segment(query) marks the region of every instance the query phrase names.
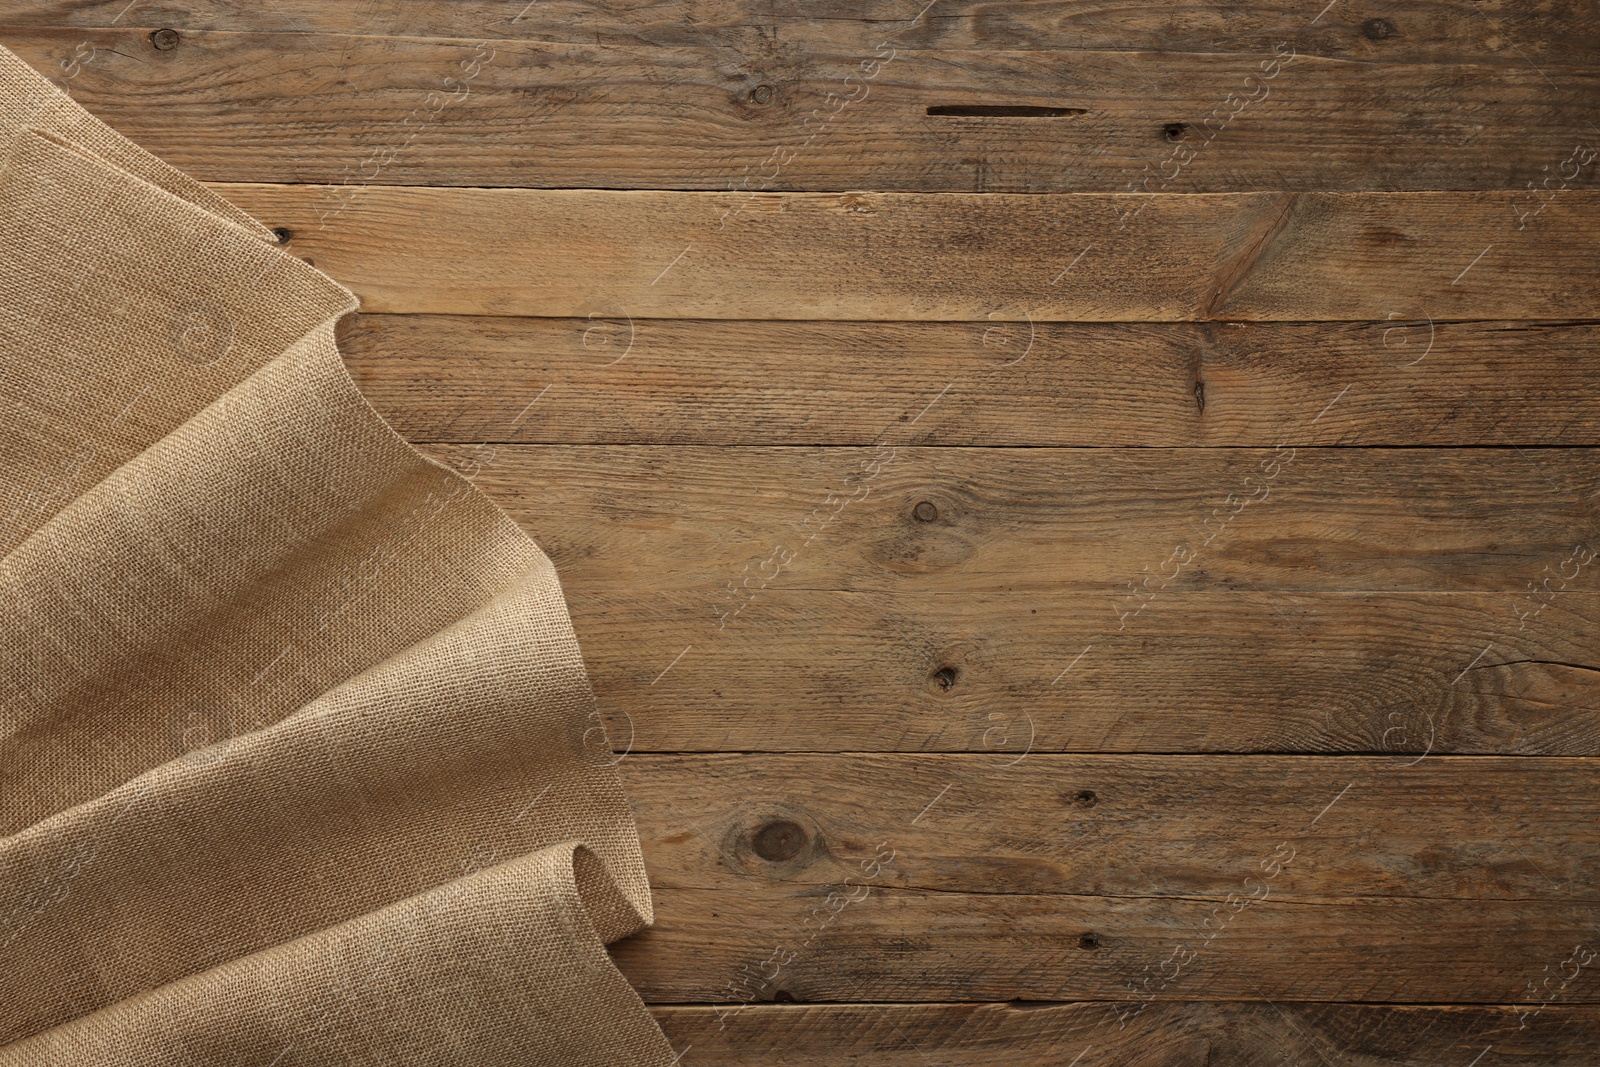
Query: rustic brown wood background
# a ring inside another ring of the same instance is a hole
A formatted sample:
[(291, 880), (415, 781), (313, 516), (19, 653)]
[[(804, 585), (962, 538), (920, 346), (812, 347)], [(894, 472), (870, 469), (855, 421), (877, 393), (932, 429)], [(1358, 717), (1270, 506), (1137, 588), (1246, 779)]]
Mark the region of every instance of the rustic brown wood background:
[(1600, 1063), (1600, 346), (1600, 6), (1592, 0), (1167, 0), (1141, 5), (1080, 0), (273, 0), (263, 3), (0, 0), (0, 39), (116, 128), (222, 190), (364, 299), (342, 342), (361, 387), (407, 438), (470, 470), (556, 560), (642, 828), (660, 922), (614, 952), (690, 1064), (1578, 1065)]

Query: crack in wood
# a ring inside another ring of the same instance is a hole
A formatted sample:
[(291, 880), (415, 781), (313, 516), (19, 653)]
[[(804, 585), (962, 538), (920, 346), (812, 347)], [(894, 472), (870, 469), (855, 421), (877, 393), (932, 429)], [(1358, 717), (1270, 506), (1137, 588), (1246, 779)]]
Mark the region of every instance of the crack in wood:
[(925, 112), (930, 116), (951, 117), (1073, 117), (1087, 113), (1087, 108), (1025, 105), (929, 105)]

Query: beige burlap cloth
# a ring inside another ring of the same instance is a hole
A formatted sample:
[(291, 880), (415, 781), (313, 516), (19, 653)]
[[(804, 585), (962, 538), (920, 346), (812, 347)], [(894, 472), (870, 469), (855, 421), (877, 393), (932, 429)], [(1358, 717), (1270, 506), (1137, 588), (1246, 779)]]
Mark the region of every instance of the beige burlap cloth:
[(462, 476), (418, 455), (369, 407), (346, 374), (334, 343), (334, 323), (357, 305), (349, 292), (280, 247), (258, 222), (106, 128), (3, 48), (0, 55), (0, 1065), (672, 1064), (670, 1047), (603, 947), (648, 925), (652, 909), (640, 849), (553, 567), (543, 551)]

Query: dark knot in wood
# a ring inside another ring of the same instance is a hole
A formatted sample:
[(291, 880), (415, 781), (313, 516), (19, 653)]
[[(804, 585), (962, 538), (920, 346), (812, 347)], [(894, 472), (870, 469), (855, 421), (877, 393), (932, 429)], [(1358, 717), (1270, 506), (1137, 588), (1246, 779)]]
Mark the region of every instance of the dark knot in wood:
[(797, 856), (807, 841), (804, 829), (796, 823), (788, 820), (776, 820), (763, 826), (755, 833), (752, 845), (754, 852), (760, 857), (771, 862), (784, 862)]

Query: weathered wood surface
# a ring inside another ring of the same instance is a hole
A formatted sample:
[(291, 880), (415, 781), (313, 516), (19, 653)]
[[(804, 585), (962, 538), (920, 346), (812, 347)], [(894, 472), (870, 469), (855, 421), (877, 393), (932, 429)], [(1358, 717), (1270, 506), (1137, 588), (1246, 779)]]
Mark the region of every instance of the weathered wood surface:
[(1593, 455), (1585, 450), (1302, 449), (1270, 480), (1260, 450), (904, 449), (887, 459), (871, 450), (650, 447), (434, 446), (446, 462), (483, 462), (477, 481), (539, 540), (560, 570), (603, 708), (639, 750), (1020, 751), (1026, 727), (1043, 751), (1596, 753), (1600, 743), (1596, 570)]
[[(630, 755), (620, 763), (656, 889), (702, 892), (719, 901), (760, 889), (798, 895), (843, 884), (949, 895), (949, 913), (959, 915), (971, 895), (1026, 895), (1182, 902), (1255, 896), (1232, 922), (1243, 926), (1257, 909), (1280, 903), (1453, 903), (1539, 900), (1600, 908), (1600, 760), (1518, 757), (1067, 756), (1036, 752), (1024, 755), (792, 754)], [(1308, 911), (1308, 933), (1322, 924)], [(881, 860), (875, 873), (861, 864)]]
[[(1126, 999), (1130, 1008), (1150, 994), (1176, 999), (1350, 1000), (1383, 1003), (1507, 1003), (1569, 958), (1576, 942), (1593, 943), (1600, 905), (1539, 899), (1516, 901), (1442, 901), (1412, 898), (1310, 903), (1266, 900), (1225, 919), (1232, 907), (1222, 899), (1112, 898), (1046, 894), (948, 893), (920, 890), (805, 889), (753, 884), (737, 892), (656, 889), (656, 925), (612, 947), (613, 956), (645, 999), (672, 1004), (739, 1000), (741, 973), (755, 974), (776, 950), (779, 974), (761, 990), (769, 1000), (781, 992), (798, 1001)], [(1589, 972), (1566, 987), (1564, 1003), (1595, 1003), (1600, 996)], [(1115, 863), (1115, 858), (1096, 851), (1084, 862)], [(1206, 920), (1219, 923), (1218, 937), (1207, 943)]]
[[(886, 24), (835, 29), (825, 41), (793, 40), (756, 27), (726, 43), (622, 44), (586, 27), (579, 41), (501, 39), (504, 22), (462, 37), (377, 36), (366, 33), (246, 33), (183, 29), (174, 48), (157, 49), (142, 28), (36, 28), (11, 24), (0, 13), (0, 38), (120, 130), (186, 170), (208, 180), (578, 188), (753, 189), (762, 190), (1126, 191), (1148, 176), (1151, 190), (1212, 192), (1265, 187), (1301, 190), (1516, 189), (1551, 178), (1549, 195), (1565, 185), (1593, 185), (1593, 161), (1556, 173), (1577, 144), (1597, 139), (1588, 119), (1600, 81), (1597, 65), (1546, 69), (1485, 53), (1488, 63), (1381, 63), (1298, 55), (1289, 39), (1234, 52), (1106, 51), (1028, 51), (917, 47)], [(994, 107), (1047, 110), (995, 114)]]
[(379, 4), (330, 4), (316, 0), (291, 0), (248, 9), (218, 0), (142, 0), (131, 11), (125, 0), (7, 0), (0, 4), (0, 23), (40, 27), (174, 26), (196, 30), (323, 33), (586, 42), (595, 38), (653, 45), (708, 43), (730, 46), (765, 39), (776, 42), (851, 41), (892, 30), (922, 47), (1199, 52), (1260, 52), (1287, 38), (1302, 52), (1373, 63), (1495, 61), (1513, 65), (1595, 65), (1600, 38), (1591, 7), (1579, 0), (1560, 0), (1531, 7), (1516, 0), (1482, 0), (1471, 13), (1446, 0), (1427, 0), (1404, 5), (1338, 5), (1322, 10), (1288, 0), (1268, 0), (1237, 9), (1202, 0), (1178, 0), (1151, 10), (1098, 0), (1028, 0), (1003, 4), (985, 0), (945, 0), (914, 23), (926, 0), (759, 2), (755, 0), (661, 0), (624, 6), (585, 0), (461, 0), (448, 4), (395, 0)]
[(1302, 594), (1175, 591), (1164, 595), (1120, 633), (1109, 596), (861, 593), (765, 589), (721, 630), (718, 617), (740, 603), (710, 587), (698, 593), (642, 587), (635, 592), (592, 590), (563, 567), (566, 591), (600, 703), (616, 745), (639, 751), (992, 751), (998, 763), (1030, 750), (1089, 752), (1441, 752), (1600, 755), (1600, 672), (1590, 665), (1600, 633), (1600, 594), (1564, 593), (1523, 632), (1507, 598), (1491, 594)]
[[(1372, 760), (1032, 756), (1006, 768), (984, 757), (640, 757), (623, 762), (662, 907), (658, 930), (618, 952), (660, 999), (729, 999), (730, 989), (706, 990), (696, 978), (723, 973), (735, 997), (857, 1000), (862, 989), (892, 989), (909, 999), (932, 987), (954, 998), (1119, 997), (1182, 943), (1190, 950), (1157, 986), (1172, 996), (1515, 1001), (1572, 951), (1562, 934), (1588, 937), (1600, 915), (1596, 901), (1593, 761), (1489, 759)], [(1595, 992), (1575, 982), (1561, 991), (1564, 1002), (1594, 1001)], [(695, 942), (704, 945), (699, 969), (672, 963)], [(1200, 924), (1218, 901), (1233, 911), (1209, 931)], [(741, 966), (771, 979), (739, 984)], [(887, 856), (869, 875), (860, 864)]]
[(711, 1007), (656, 1006), (651, 1009), (686, 1062), (718, 1067), (767, 1062), (796, 1067), (928, 1067), (1009, 1067), (1024, 1063), (1050, 1067), (1276, 1067), (1320, 1064), (1353, 1067), (1416, 1067), (1420, 1064), (1486, 1067), (1589, 1067), (1600, 1040), (1600, 1012), (1589, 1006), (1550, 1005), (1531, 1017), (1526, 1007), (1428, 1006), (1238, 1002), (1154, 1003), (1122, 1028), (1113, 1009), (1104, 1003), (876, 1004), (754, 1004), (737, 1011)]
[(115, 126), (232, 197), (364, 298), (343, 339), (356, 380), (402, 433), (471, 470), (556, 559), (647, 848), (660, 925), (614, 949), (688, 1063), (1487, 1066), (1588, 1065), (1600, 1043), (1600, 958), (1573, 961), (1600, 938), (1595, 798), (1600, 739), (1599, 439), (1600, 198), (1593, 121), (1600, 29), (1591, 3), (1225, 4), (1188, 0), (1147, 8), (1094, 0), (735, 0), (194, 3), (0, 0), (0, 38)]
[[(363, 394), (411, 441), (735, 445), (872, 444), (884, 435), (940, 446), (1463, 445), (1600, 445), (1600, 324), (1475, 322), (1429, 324), (1424, 320), (1299, 324), (974, 323), (639, 320), (596, 313), (593, 318), (559, 319), (432, 315), (362, 315), (347, 322), (340, 345)], [(899, 416), (916, 413), (951, 382), (952, 389), (908, 430)], [(1353, 383), (1354, 387), (1321, 416), (1328, 400)], [(523, 409), (548, 384), (535, 409)]]
[(255, 216), (293, 233), (289, 246), (356, 291), (368, 312), (654, 318), (998, 321), (1367, 320), (1385, 321), (1594, 318), (1600, 257), (1600, 192), (1571, 189), (1520, 231), (1515, 196), (1506, 192), (1063, 195), (844, 193), (741, 194), (238, 184), (216, 188)]
[(1400, 62), (1485, 63), (1594, 66), (1600, 49), (1600, 28), (1583, 0), (1559, 0), (1531, 6), (1518, 0), (1481, 0), (1471, 12), (1448, 0), (1429, 0), (1401, 5), (1337, 5), (1324, 9), (1290, 0), (1265, 0), (1240, 8), (1207, 0), (1176, 0), (1152, 9), (1098, 0), (942, 0), (917, 22), (926, 0), (784, 0), (659, 0), (623, 6), (590, 0), (460, 0), (445, 5), (421, 0), (389, 0), (380, 4), (330, 4), (320, 0), (289, 0), (250, 8), (214, 0), (141, 0), (131, 11), (125, 0), (5, 0), (0, 3), (0, 24), (34, 27), (176, 27), (182, 29), (522, 40), (588, 43), (594, 40), (663, 46), (697, 44), (722, 46), (850, 44), (891, 34), (915, 47), (959, 49), (1192, 52), (1259, 52), (1288, 39), (1301, 53), (1373, 64)]
[[(1509, 605), (1597, 532), (1600, 465), (1588, 449), (1187, 449), (895, 448), (888, 434), (885, 447), (491, 446), (430, 445), (429, 452), (458, 466), (479, 460), (478, 482), (540, 541), (571, 585), (714, 598), (725, 582), (760, 573), (742, 587), (1007, 594), (1022, 600), (1074, 592), (1143, 596), (1158, 611), (1163, 590), (1355, 592), (1476, 591), (1504, 596), (1506, 620), (1518, 624)], [(1546, 588), (1552, 593), (1591, 587), (1600, 565), (1586, 553)], [(1118, 625), (1109, 605), (1095, 624)], [(939, 403), (961, 406), (953, 392)]]

